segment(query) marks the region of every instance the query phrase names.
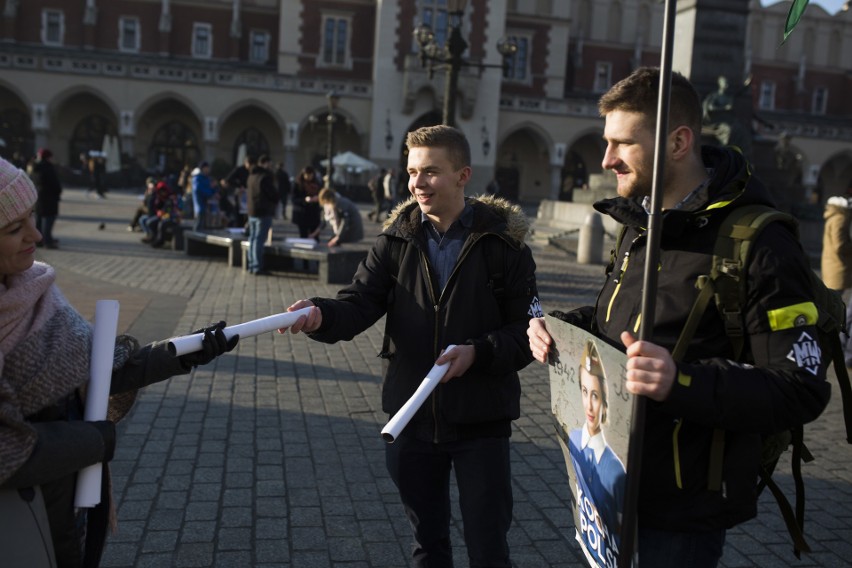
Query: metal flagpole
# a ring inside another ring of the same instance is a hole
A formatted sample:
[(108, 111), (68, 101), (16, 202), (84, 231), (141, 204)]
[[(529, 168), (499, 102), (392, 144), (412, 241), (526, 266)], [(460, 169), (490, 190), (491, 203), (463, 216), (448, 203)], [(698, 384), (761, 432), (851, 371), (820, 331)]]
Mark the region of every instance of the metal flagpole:
[[(644, 276), (639, 339), (650, 341), (654, 326), (660, 237), (664, 171), (668, 131), (668, 119), (670, 100), (676, 0), (665, 0), (662, 49), (660, 69), (660, 80), (656, 126), (656, 146), (647, 239), (646, 263)], [(646, 407), (645, 396), (634, 396), (633, 401), (633, 411), (628, 451), (628, 465), (621, 533), (621, 546), (618, 556), (618, 568), (629, 568), (634, 557), (636, 549), (637, 510)]]

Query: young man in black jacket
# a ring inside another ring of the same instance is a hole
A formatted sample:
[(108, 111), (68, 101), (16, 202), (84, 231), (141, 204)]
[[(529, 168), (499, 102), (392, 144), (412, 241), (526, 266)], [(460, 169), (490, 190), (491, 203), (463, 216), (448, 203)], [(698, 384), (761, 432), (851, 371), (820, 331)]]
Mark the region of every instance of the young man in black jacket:
[[(735, 208), (753, 204), (773, 205), (772, 199), (741, 154), (733, 148), (700, 147), (701, 105), (695, 89), (681, 74), (673, 74), (663, 189), (663, 214), (653, 341), (638, 341), (648, 221), (655, 141), (655, 120), (660, 74), (657, 68), (641, 68), (611, 88), (599, 101), (600, 114), (605, 117), (606, 150), (602, 166), (616, 173), (618, 197), (597, 202), (594, 207), (627, 228), (595, 306), (555, 315), (614, 343), (623, 343), (628, 357), (626, 390), (648, 398), (638, 505), (638, 553), (643, 567), (713, 567), (722, 555), (726, 529), (756, 516), (758, 471), (761, 455), (761, 436), (799, 426), (818, 417), (828, 402), (830, 389), (825, 376), (828, 361), (820, 359), (815, 325), (817, 312), (809, 283), (809, 264), (795, 236), (779, 222), (768, 225), (754, 243), (747, 272), (748, 298), (741, 311), (748, 352), (738, 360), (716, 305), (708, 307), (681, 361), (674, 361), (671, 353), (699, 292), (695, 282), (710, 271), (716, 237), (721, 221)], [(537, 361), (545, 362), (553, 342), (541, 317), (531, 321), (528, 332), (531, 350)], [(712, 488), (708, 478), (712, 441), (717, 430), (724, 435), (720, 488)]]
[[(461, 132), (446, 126), (424, 127), (407, 135), (409, 190), (413, 197), (397, 207), (349, 286), (340, 291), (336, 299), (314, 298), (295, 303), (289, 310), (317, 306), (290, 328), (292, 333), (307, 332), (312, 339), (329, 343), (353, 338), (387, 314), (382, 356), (385, 360), (382, 410), (393, 416), (415, 391), (434, 363), (450, 363), (442, 382), (386, 452), (387, 468), (397, 486), (414, 534), (413, 558), (415, 566), (453, 566), (450, 539), (450, 469), (455, 468), (470, 566), (510, 567), (507, 534), (512, 516), (509, 441), (511, 423), (520, 414), (520, 385), (517, 372), (532, 361), (525, 333), (530, 317), (540, 314), (532, 255), (523, 240), (528, 230), (527, 219), (518, 207), (494, 198), (465, 199), (464, 190), (471, 176), (469, 144)], [(458, 346), (448, 353), (441, 354), (450, 343)]]

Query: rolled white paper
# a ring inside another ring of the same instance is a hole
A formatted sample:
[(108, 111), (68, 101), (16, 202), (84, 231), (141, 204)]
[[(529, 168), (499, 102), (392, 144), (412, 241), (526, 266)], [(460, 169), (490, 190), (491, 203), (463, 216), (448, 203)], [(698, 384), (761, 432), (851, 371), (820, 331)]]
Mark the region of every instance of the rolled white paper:
[[(389, 443), (393, 443), (401, 432), (413, 417), (432, 392), (438, 385), (446, 372), (451, 363), (446, 363), (439, 365), (434, 365), (420, 384), (415, 392), (393, 417), (389, 421), (382, 430), (381, 434), (384, 440)], [(445, 349), (444, 354), (450, 351), (456, 347), (455, 345), (450, 345)]]
[[(224, 328), (224, 333), (228, 341), (237, 334), (241, 338), (254, 336), (280, 329), (289, 327), (295, 323), (299, 317), (308, 315), (310, 307), (290, 312), (286, 312), (273, 315)], [(190, 335), (173, 338), (169, 340), (168, 348), (173, 357), (202, 350), (203, 333)]]
[[(108, 405), (119, 313), (119, 302), (114, 300), (100, 300), (96, 302), (90, 372), (84, 415), (85, 421), (101, 421), (106, 419)], [(90, 508), (100, 503), (101, 497), (102, 463), (98, 463), (81, 470), (78, 474), (74, 506)]]

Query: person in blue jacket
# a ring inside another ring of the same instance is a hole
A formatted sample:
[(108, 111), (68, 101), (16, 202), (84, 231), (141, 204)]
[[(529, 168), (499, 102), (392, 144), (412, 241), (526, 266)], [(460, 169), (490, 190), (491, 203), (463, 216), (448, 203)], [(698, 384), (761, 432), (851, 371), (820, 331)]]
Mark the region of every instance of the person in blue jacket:
[(195, 216), (195, 221), (193, 229), (197, 231), (203, 230), (207, 224), (207, 206), (209, 199), (217, 193), (210, 176), (210, 167), (208, 162), (202, 161), (196, 169), (192, 173), (192, 193)]

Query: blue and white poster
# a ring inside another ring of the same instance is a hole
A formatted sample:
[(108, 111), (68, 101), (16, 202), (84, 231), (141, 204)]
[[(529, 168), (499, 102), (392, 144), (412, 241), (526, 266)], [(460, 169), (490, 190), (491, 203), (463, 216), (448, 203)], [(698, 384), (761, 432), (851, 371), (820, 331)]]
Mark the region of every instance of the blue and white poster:
[(550, 361), (551, 404), (557, 427), (557, 437), (564, 454), (574, 509), (575, 537), (591, 567), (613, 568), (617, 567), (625, 490), (627, 458), (632, 412), (632, 396), (625, 389), (626, 355), (585, 331), (548, 315), (545, 322), (556, 346)]

